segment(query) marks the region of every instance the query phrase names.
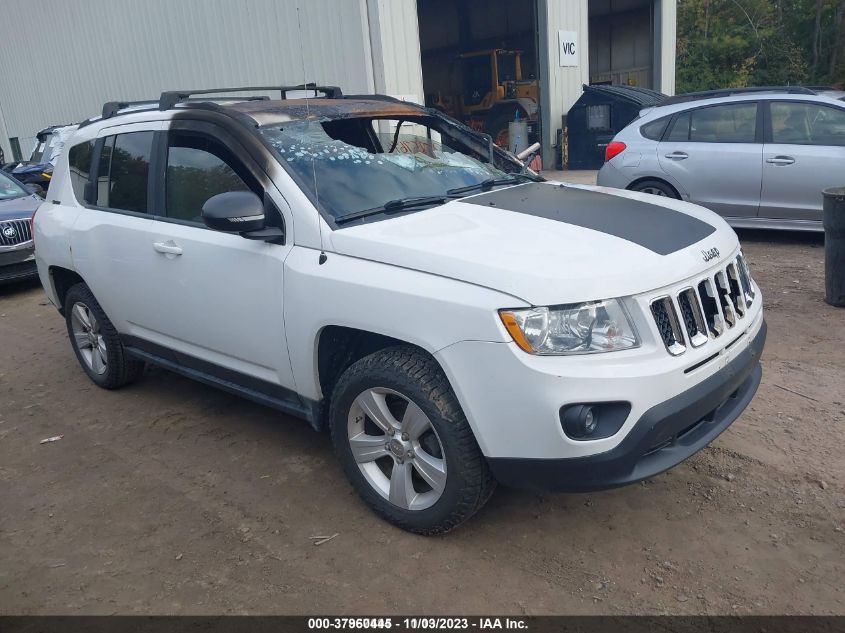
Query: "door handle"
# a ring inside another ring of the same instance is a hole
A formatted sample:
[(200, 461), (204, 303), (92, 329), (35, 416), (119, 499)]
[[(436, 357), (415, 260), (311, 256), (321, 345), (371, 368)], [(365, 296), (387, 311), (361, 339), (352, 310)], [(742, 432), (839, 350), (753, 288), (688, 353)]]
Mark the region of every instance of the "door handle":
[(766, 162), (771, 164), (778, 165), (789, 165), (793, 164), (796, 160), (792, 157), (786, 156), (777, 156), (770, 158), (766, 159)]
[(677, 152), (672, 152), (665, 155), (665, 157), (674, 160), (683, 160), (688, 158), (688, 154), (684, 152), (676, 151)]
[(175, 244), (171, 239), (166, 242), (154, 242), (153, 246), (156, 251), (164, 254), (177, 256), (182, 254), (182, 248)]

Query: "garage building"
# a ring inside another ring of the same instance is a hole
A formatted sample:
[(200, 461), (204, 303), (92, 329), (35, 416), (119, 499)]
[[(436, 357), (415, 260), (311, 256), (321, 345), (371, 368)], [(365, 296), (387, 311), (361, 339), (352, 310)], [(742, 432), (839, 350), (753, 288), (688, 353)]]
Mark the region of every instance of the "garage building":
[(341, 87), (347, 93), (380, 92), (446, 109), (506, 144), (496, 128), (517, 117), (530, 119), (530, 134), (542, 142), (545, 165), (554, 164), (563, 116), (580, 95), (584, 83), (605, 83), (634, 85), (674, 94), (676, 0), (180, 0), (87, 0), (71, 3), (61, 0), (42, 0), (18, 11), (7, 11), (0, 23), (0, 75), (0, 144), (7, 162), (27, 157), (39, 130), (51, 125), (75, 122), (98, 113), (105, 101), (151, 99), (166, 89), (300, 84), (305, 80)]

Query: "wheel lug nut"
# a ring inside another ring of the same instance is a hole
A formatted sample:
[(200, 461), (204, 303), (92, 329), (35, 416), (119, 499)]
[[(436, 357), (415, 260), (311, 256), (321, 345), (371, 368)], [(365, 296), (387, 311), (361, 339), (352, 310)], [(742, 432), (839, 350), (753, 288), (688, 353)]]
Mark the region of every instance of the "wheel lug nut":
[(394, 436), (393, 435), (395, 434), (395, 430), (393, 428), (389, 428), (388, 431), (388, 435)]
[(410, 436), (406, 433), (402, 433), (401, 437), (403, 441), (408, 441), (409, 437)]
[(407, 454), (409, 459), (414, 457), (414, 453), (413, 450), (409, 450)]

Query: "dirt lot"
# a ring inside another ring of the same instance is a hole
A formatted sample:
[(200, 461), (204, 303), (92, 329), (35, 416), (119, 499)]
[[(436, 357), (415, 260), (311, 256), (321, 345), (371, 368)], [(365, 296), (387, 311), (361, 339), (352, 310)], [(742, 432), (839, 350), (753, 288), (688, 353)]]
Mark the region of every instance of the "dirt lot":
[[(328, 439), (272, 411), (156, 369), (149, 369), (140, 384), (111, 393), (94, 387), (77, 366), (60, 317), (35, 285), (0, 288), (0, 610), (6, 613), (418, 613), (845, 613), (845, 312), (823, 304), (823, 251), (820, 238), (746, 233), (741, 236), (755, 276), (765, 292), (769, 333), (762, 386), (750, 408), (716, 443), (673, 471), (640, 485), (592, 495), (541, 494), (501, 489), (479, 515), (449, 536), (418, 538), (383, 524), (358, 501), (333, 458)], [(315, 548), (312, 535), (339, 533), (334, 540)], [(40, 445), (39, 439), (64, 434), (62, 441)]]

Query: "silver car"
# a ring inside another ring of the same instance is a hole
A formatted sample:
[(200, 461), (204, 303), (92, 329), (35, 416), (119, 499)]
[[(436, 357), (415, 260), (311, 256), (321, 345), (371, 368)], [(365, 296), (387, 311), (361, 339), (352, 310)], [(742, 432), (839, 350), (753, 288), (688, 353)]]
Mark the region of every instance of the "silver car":
[(649, 109), (615, 136), (606, 151), (606, 161), (598, 176), (599, 185), (639, 191), (686, 200), (705, 206), (725, 217), (733, 227), (822, 231), (822, 189), (845, 185), (845, 102), (819, 95), (779, 93), (751, 93), (726, 97), (683, 100)]

